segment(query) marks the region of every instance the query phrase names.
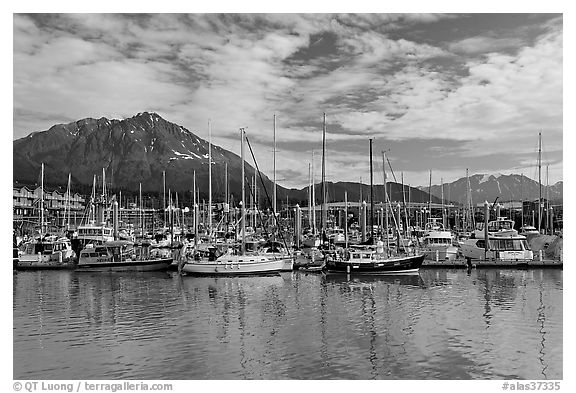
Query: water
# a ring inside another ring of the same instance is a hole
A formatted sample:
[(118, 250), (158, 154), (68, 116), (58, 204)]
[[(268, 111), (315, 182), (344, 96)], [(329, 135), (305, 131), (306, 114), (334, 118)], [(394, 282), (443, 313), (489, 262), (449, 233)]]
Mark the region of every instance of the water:
[(558, 269), (527, 270), (485, 269), (472, 270), (425, 269), (415, 276), (348, 278), (344, 276), (295, 272), (266, 277), (179, 277), (174, 273), (93, 273), (66, 271), (20, 272), (13, 277), (14, 379), (439, 379), (562, 379), (562, 313), (563, 271)]

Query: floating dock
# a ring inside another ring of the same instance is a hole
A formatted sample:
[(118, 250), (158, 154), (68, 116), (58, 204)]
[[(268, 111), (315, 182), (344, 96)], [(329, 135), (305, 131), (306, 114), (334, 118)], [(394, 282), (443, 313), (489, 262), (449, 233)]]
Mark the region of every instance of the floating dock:
[[(476, 268), (493, 267), (524, 268), (532, 268), (530, 267), (539, 268), (546, 267), (563, 268), (563, 261), (559, 260), (545, 259), (540, 260), (536, 259), (534, 260), (471, 260), (471, 267)], [(459, 259), (449, 261), (437, 261), (425, 259), (422, 265), (423, 268), (432, 267), (468, 268), (469, 267), (465, 259)]]

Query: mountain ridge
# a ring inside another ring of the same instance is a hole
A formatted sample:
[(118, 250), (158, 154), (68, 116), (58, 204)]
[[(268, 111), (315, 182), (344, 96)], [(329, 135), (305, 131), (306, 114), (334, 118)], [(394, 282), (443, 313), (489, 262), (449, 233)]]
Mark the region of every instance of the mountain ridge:
[[(99, 177), (105, 167), (107, 187), (136, 191), (141, 183), (143, 192), (157, 192), (163, 189), (162, 177), (165, 171), (167, 189), (189, 192), (192, 188), (194, 173), (202, 195), (206, 197), (208, 186), (208, 142), (184, 127), (170, 122), (153, 112), (141, 112), (127, 119), (87, 118), (64, 124), (57, 124), (44, 131), (37, 131), (13, 141), (13, 177), (17, 184), (38, 183), (41, 162), (45, 164), (45, 183), (66, 185), (70, 172), (74, 184), (91, 185), (95, 176)], [(212, 185), (214, 200), (224, 196), (224, 167), (228, 164), (230, 192), (239, 198), (241, 171), (241, 158), (236, 154), (212, 144)], [(497, 190), (513, 195), (519, 194), (517, 175), (485, 174), (470, 175), (474, 203), (481, 202), (486, 198), (493, 201)], [(345, 190), (349, 201), (369, 200), (369, 185), (343, 181), (326, 183), (328, 200), (343, 200)], [(466, 194), (465, 177), (444, 185), (444, 199), (464, 204)], [(308, 198), (308, 188), (286, 188), (277, 184), (277, 194), (279, 202), (288, 199), (293, 203), (306, 203)], [(405, 199), (423, 203), (428, 202), (428, 187), (405, 187)], [(394, 202), (402, 201), (402, 185), (388, 181), (389, 195)], [(441, 191), (439, 184), (431, 187), (432, 203), (440, 203)], [(374, 201), (384, 200), (383, 185), (374, 185)], [(526, 195), (533, 195), (535, 182), (524, 176)], [(555, 188), (551, 187), (551, 199), (562, 197), (562, 181)], [(272, 181), (262, 172), (262, 178), (269, 195), (272, 195)], [(315, 184), (317, 204), (321, 199), (321, 184)], [(246, 162), (246, 173), (254, 174), (254, 168)], [(508, 184), (508, 176), (515, 184), (515, 188)], [(258, 185), (262, 190), (262, 183), (258, 178)], [(263, 199), (265, 194), (261, 189), (260, 194)]]

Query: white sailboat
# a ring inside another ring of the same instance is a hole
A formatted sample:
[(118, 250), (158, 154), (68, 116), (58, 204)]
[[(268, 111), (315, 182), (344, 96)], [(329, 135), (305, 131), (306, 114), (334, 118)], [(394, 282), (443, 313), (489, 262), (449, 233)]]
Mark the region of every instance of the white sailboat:
[[(218, 249), (215, 247), (208, 247), (208, 257), (202, 257), (199, 252), (195, 252), (192, 258), (187, 259), (181, 269), (184, 273), (203, 275), (231, 275), (254, 274), (271, 273), (281, 271), (286, 261), (281, 258), (273, 258), (257, 252), (246, 253), (245, 224), (246, 213), (245, 200), (245, 186), (244, 153), (245, 131), (242, 127), (240, 130), (241, 138), (242, 175), (241, 228), (242, 239), (240, 250), (230, 247), (223, 255), (218, 255)], [(182, 255), (187, 255), (184, 251)]]

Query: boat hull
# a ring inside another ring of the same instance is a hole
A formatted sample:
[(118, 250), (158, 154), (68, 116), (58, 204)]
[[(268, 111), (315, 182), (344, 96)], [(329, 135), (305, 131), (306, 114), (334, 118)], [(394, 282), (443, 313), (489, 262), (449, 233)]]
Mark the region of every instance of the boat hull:
[(14, 262), (16, 270), (50, 270), (69, 269), (73, 269), (76, 267), (76, 263), (72, 260), (60, 262), (56, 261), (51, 261), (43, 262), (33, 261), (19, 260)]
[(38, 270), (49, 269), (53, 270), (64, 269), (73, 269), (76, 265), (74, 256), (58, 256), (54, 255), (21, 255), (15, 263), (15, 268), (18, 270)]
[(182, 271), (189, 274), (202, 275), (242, 275), (257, 274), (279, 272), (283, 270), (287, 261), (292, 261), (291, 257), (286, 259), (268, 260), (264, 261), (244, 262), (214, 261), (210, 262), (200, 261), (188, 262), (182, 267)]
[(294, 269), (294, 259), (292, 258), (287, 258), (285, 259), (284, 260), (283, 266), (281, 270), (282, 271), (293, 271)]
[(435, 261), (453, 261), (457, 259), (458, 253), (458, 248), (454, 246), (448, 246), (450, 247), (427, 248), (419, 250), (425, 254), (425, 259)]
[(172, 262), (172, 258), (161, 258), (161, 259), (134, 261), (110, 262), (79, 263), (77, 267), (76, 271), (103, 271), (107, 272), (116, 271), (159, 271), (168, 269)]
[(372, 262), (354, 262), (342, 260), (328, 260), (327, 265), (327, 269), (329, 272), (353, 274), (400, 274), (417, 272), (422, 265), (425, 255), (415, 255), (417, 256), (412, 256), (393, 258), (382, 260), (376, 260)]

